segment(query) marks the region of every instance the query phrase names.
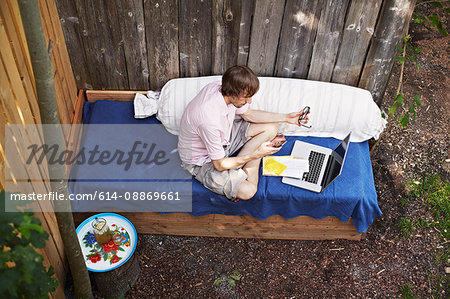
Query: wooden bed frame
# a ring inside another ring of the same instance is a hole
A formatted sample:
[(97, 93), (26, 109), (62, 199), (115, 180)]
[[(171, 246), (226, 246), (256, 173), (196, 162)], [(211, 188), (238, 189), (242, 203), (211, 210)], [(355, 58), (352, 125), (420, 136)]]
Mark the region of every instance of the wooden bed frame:
[[(162, 214), (151, 212), (120, 212), (134, 224), (138, 233), (149, 234), (158, 234), (192, 236), (225, 237), (252, 238), (308, 240), (329, 240), (338, 239), (361, 240), (366, 235), (356, 230), (351, 219), (346, 224), (334, 217), (327, 217), (323, 219), (316, 219), (306, 216), (301, 216), (291, 219), (286, 219), (280, 216), (272, 216), (264, 220), (257, 219), (251, 216), (231, 216), (215, 214), (200, 216), (195, 216), (185, 213)], [(98, 100), (133, 101), (136, 91), (86, 91), (80, 90), (72, 124), (81, 124), (83, 108), (85, 101), (94, 102)], [(68, 149), (77, 149), (81, 138), (80, 126), (72, 126), (68, 144)], [(77, 225), (87, 218), (96, 213), (74, 213), (73, 217)]]

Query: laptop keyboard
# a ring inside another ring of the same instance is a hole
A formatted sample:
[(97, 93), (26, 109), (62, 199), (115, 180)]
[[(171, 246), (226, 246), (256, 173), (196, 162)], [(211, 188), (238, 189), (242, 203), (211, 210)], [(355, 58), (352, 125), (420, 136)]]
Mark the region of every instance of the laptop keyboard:
[(321, 169), (326, 155), (322, 153), (311, 151), (308, 159), (309, 161), (309, 172), (305, 172), (303, 176), (303, 180), (312, 183), (317, 183), (318, 181)]

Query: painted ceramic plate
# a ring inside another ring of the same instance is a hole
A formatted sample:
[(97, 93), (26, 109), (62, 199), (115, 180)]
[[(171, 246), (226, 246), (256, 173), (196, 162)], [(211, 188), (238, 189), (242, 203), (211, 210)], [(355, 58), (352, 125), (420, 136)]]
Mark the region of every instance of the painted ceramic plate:
[[(126, 218), (120, 215), (113, 213), (103, 213), (94, 215), (85, 220), (78, 226), (76, 230), (88, 271), (97, 272), (104, 272), (112, 270), (121, 266), (131, 257), (135, 250), (137, 242), (137, 233), (132, 223)], [(112, 240), (104, 244), (97, 243), (93, 231), (92, 223), (96, 217), (103, 218), (105, 219), (112, 233), (116, 232), (119, 233), (122, 241), (120, 245), (116, 245)]]

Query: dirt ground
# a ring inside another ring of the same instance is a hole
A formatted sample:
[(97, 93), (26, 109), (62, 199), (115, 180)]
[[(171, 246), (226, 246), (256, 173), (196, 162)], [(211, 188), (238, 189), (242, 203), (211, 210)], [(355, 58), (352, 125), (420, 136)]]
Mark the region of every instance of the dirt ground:
[[(125, 298), (262, 298), (347, 298), (354, 297), (375, 298), (398, 297), (405, 285), (411, 286), (411, 292), (418, 298), (449, 298), (449, 277), (444, 268), (450, 265), (435, 262), (439, 251), (450, 245), (438, 237), (438, 233), (432, 229), (420, 230), (408, 238), (403, 238), (398, 227), (401, 216), (414, 216), (430, 213), (420, 205), (411, 204), (405, 207), (399, 201), (406, 196), (405, 185), (408, 181), (420, 179), (423, 175), (438, 173), (445, 179), (449, 180), (449, 132), (450, 106), (448, 90), (449, 83), (449, 37), (442, 37), (436, 32), (431, 33), (416, 24), (411, 24), (410, 31), (414, 45), (424, 51), (417, 56), (421, 68), (418, 72), (413, 64), (406, 64), (403, 91), (409, 100), (417, 93), (421, 94), (422, 105), (418, 109), (416, 122), (404, 129), (390, 121), (381, 141), (372, 154), (372, 163), (379, 204), (383, 214), (370, 226), (365, 240), (359, 242), (342, 240), (336, 241), (297, 241), (164, 236), (158, 235), (140, 235), (136, 253), (139, 259), (142, 272), (134, 288), (125, 294)], [(396, 63), (382, 107), (386, 112), (394, 99), (400, 70), (400, 64)], [(227, 278), (237, 269), (242, 277), (233, 287), (226, 280), (214, 285), (217, 278)], [(444, 281), (439, 281), (439, 277), (444, 277)]]

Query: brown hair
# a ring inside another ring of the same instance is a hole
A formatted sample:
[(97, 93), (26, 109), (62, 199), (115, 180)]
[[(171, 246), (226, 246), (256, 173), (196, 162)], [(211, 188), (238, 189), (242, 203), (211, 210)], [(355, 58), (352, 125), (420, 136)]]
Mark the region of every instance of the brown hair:
[(250, 97), (254, 95), (259, 89), (259, 81), (258, 79), (251, 69), (246, 66), (237, 65), (227, 69), (222, 78), (222, 85), (221, 92), (223, 96), (240, 97), (238, 96)]

